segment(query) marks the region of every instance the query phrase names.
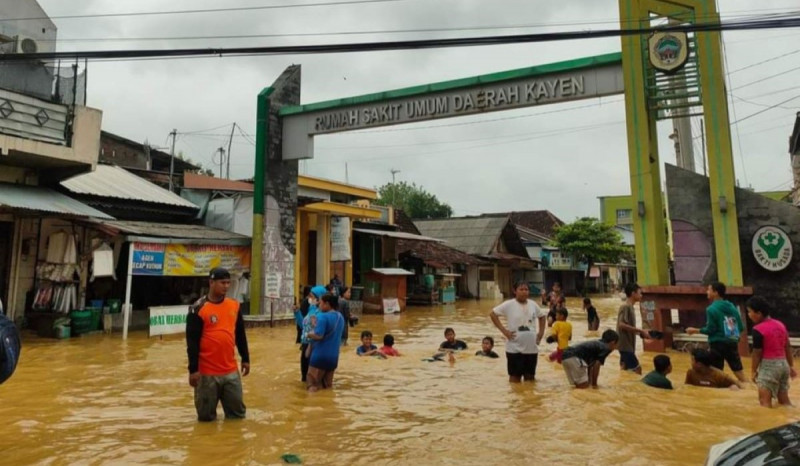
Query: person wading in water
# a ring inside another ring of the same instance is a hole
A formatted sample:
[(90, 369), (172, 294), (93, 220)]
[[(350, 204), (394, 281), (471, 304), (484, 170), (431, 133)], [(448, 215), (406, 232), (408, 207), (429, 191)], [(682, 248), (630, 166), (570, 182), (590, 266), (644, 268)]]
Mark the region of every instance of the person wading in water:
[[(216, 409), (217, 405), (221, 400), (226, 419), (244, 418), (246, 409), (243, 401), (242, 378), (250, 373), (250, 363), (248, 346), (243, 319), (238, 301), (225, 296), (231, 284), (230, 273), (225, 268), (213, 268), (209, 274), (209, 291), (207, 296), (200, 299), (190, 307), (186, 324), (186, 334), (189, 376), (189, 385), (194, 388), (195, 405), (199, 421), (206, 422), (215, 420), (217, 416)], [(241, 360), (241, 375), (235, 359), (234, 346), (238, 349)]]

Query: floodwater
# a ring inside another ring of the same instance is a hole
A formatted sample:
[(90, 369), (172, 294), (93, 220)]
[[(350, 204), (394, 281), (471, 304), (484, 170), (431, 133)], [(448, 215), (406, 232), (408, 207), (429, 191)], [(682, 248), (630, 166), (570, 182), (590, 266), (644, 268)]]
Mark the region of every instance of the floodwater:
[[(644, 387), (634, 374), (620, 373), (616, 351), (600, 372), (600, 389), (579, 391), (569, 388), (561, 368), (540, 356), (537, 383), (508, 384), (501, 341), (496, 347), (502, 359), (490, 360), (473, 356), (485, 334), (498, 336), (487, 315), (494, 302), (463, 301), (450, 307), (412, 308), (400, 316), (363, 316), (341, 358), (334, 390), (308, 395), (299, 381), (299, 356), (293, 327), (249, 330), (253, 373), (244, 379), (247, 420), (196, 423), (191, 390), (187, 383), (185, 346), (181, 337), (150, 339), (138, 332), (124, 343), (119, 336), (96, 335), (64, 341), (42, 340), (26, 335), (22, 358), (16, 374), (0, 388), (0, 464), (149, 464), (258, 465), (281, 464), (281, 455), (292, 453), (309, 465), (504, 464), (680, 465), (702, 464), (711, 444), (795, 420), (796, 409), (760, 409), (753, 386), (741, 391), (688, 387), (682, 384), (689, 356), (672, 352), (674, 372), (670, 377), (677, 389), (671, 392)], [(354, 356), (359, 331), (372, 329), (378, 345), (386, 331), (394, 335), (401, 358), (382, 360)], [(454, 363), (421, 361), (439, 347), (445, 326), (452, 326), (471, 349)], [(587, 339), (585, 317), (577, 299), (568, 300), (576, 341)], [(602, 319), (601, 330), (614, 324), (618, 298), (595, 299)], [(652, 367), (652, 354), (639, 354), (647, 371)], [(793, 386), (789, 395), (800, 402), (800, 388)]]

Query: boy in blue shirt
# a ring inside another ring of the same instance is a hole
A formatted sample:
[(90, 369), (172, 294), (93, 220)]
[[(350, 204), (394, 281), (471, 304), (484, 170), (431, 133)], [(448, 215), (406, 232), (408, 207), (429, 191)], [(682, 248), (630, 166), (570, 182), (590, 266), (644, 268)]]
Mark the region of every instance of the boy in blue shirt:
[(365, 330), (361, 332), (360, 340), (361, 338), (362, 345), (357, 348), (356, 352), (358, 356), (382, 356), (377, 346), (373, 345), (372, 342), (373, 336), (372, 332), (368, 330)]

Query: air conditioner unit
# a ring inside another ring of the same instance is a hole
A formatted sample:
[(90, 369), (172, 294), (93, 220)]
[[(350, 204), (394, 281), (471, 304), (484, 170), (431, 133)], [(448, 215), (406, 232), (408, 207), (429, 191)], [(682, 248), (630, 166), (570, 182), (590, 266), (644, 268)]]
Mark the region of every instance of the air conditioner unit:
[(39, 53), (39, 46), (38, 42), (34, 39), (29, 37), (19, 36), (18, 35), (16, 43), (16, 53)]

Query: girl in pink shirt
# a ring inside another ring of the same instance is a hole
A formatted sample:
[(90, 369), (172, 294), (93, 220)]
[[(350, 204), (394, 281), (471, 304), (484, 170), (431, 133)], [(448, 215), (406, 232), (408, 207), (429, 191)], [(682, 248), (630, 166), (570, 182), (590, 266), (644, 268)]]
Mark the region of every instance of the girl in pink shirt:
[(783, 323), (770, 317), (770, 305), (761, 297), (751, 297), (746, 304), (749, 317), (754, 324), (753, 329), (752, 377), (759, 389), (759, 399), (761, 406), (772, 407), (772, 398), (777, 398), (780, 405), (791, 405), (788, 395), (789, 379), (797, 376), (793, 363), (792, 349), (789, 340), (788, 333)]
[(400, 356), (400, 354), (397, 350), (393, 348), (394, 342), (394, 337), (390, 334), (386, 334), (383, 341), (385, 345), (379, 349), (379, 352), (387, 356)]

